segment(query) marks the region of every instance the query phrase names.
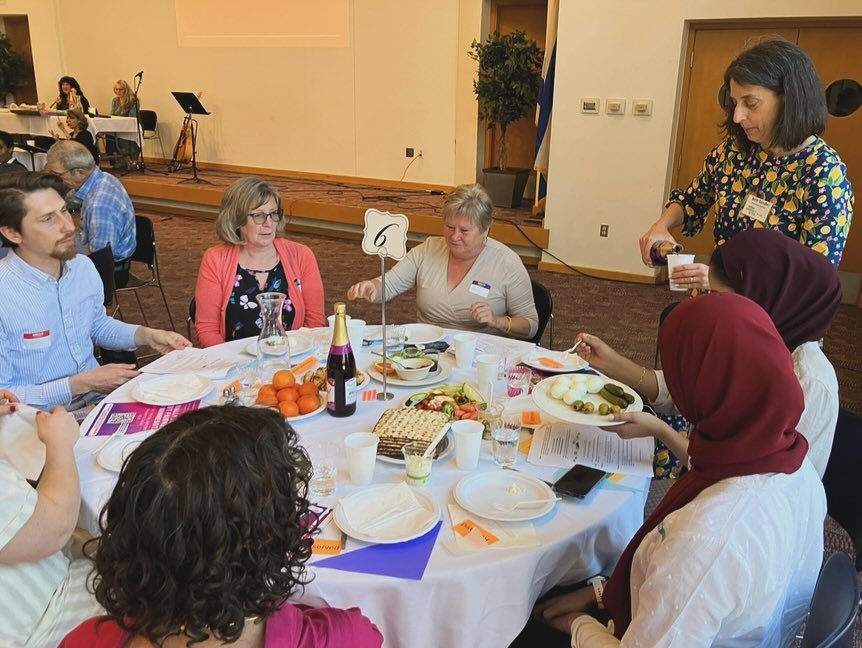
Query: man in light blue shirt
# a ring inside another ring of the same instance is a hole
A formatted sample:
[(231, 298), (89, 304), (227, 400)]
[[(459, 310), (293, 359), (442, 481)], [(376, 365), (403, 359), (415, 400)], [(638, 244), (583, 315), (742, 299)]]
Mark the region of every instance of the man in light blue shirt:
[(71, 191), (71, 198), (81, 201), (81, 215), (78, 251), (84, 253), (95, 251), (111, 243), (115, 266), (115, 283), (118, 288), (126, 287), (128, 280), (130, 259), (136, 248), (136, 231), (134, 210), (130, 197), (118, 179), (98, 169), (90, 152), (78, 142), (68, 140), (55, 143), (48, 151), (45, 170), (60, 177), (67, 189)]
[(107, 316), (103, 304), (103, 285), (90, 259), (75, 252), (75, 227), (62, 196), (63, 182), (54, 175), (40, 173), (21, 173), (0, 178), (0, 233), (14, 249), (0, 263), (0, 387), (8, 388), (22, 402), (39, 407), (70, 404), (77, 397), (93, 392), (109, 393), (137, 374), (134, 364), (108, 364), (100, 367), (93, 354), (93, 344), (110, 349), (133, 349), (137, 346), (148, 345), (161, 352), (190, 346), (189, 341), (177, 333), (124, 323)]

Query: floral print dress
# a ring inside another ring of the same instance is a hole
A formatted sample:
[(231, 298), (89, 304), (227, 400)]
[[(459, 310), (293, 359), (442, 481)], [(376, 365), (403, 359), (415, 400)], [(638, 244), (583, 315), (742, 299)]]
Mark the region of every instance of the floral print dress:
[[(678, 202), (683, 210), (683, 235), (695, 235), (703, 229), (710, 208), (715, 206), (716, 214), (714, 237), (718, 245), (749, 227), (769, 227), (780, 231), (826, 256), (835, 266), (839, 264), (852, 219), (854, 195), (846, 173), (846, 167), (835, 152), (819, 137), (815, 137), (812, 143), (796, 153), (781, 157), (771, 156), (757, 144), (741, 151), (730, 137), (717, 145), (709, 154), (700, 173), (685, 190), (673, 189), (668, 204)], [(740, 214), (749, 194), (768, 201), (773, 206), (764, 222)]]
[[(286, 277), (280, 260), (274, 267), (268, 270), (253, 270), (237, 265), (234, 286), (228, 301), (225, 313), (226, 341), (245, 338), (256, 337), (260, 334), (263, 323), (256, 297), (263, 292), (278, 292), (289, 295)], [(289, 297), (285, 300), (282, 315), (282, 322), (285, 330), (290, 330), (295, 316), (295, 309)], [(260, 286), (257, 275), (266, 274), (267, 278), (263, 290)]]

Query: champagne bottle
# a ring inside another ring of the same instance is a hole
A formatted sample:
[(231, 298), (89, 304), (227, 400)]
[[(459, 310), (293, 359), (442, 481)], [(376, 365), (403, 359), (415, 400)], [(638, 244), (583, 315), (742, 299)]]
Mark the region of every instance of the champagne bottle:
[(344, 302), (337, 302), (335, 306), (335, 317), (333, 325), (333, 334), (327, 362), (327, 410), (330, 415), (338, 417), (346, 417), (354, 414), (356, 409), (356, 370), (355, 359), (350, 344), (347, 332), (346, 319), (346, 308)]
[(654, 242), (650, 250), (650, 259), (654, 265), (667, 265), (667, 256), (670, 254), (677, 254), (683, 251), (683, 245), (667, 240), (663, 240)]

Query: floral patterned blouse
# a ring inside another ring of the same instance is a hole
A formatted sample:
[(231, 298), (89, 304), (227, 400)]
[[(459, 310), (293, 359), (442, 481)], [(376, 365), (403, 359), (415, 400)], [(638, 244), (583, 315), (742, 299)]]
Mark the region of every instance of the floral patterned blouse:
[[(700, 173), (685, 190), (673, 189), (668, 204), (678, 202), (683, 208), (683, 234), (691, 236), (703, 229), (709, 209), (715, 204), (716, 216), (714, 231), (715, 242), (719, 244), (750, 227), (770, 227), (796, 239), (827, 257), (835, 266), (839, 264), (851, 222), (854, 198), (844, 165), (835, 151), (819, 137), (815, 137), (813, 143), (794, 154), (781, 157), (772, 157), (757, 144), (742, 152), (730, 137), (717, 145), (709, 154)], [(749, 195), (754, 195), (772, 203), (771, 210), (764, 223), (739, 214)]]
[[(259, 336), (263, 324), (259, 304), (255, 298), (260, 294), (266, 292), (280, 292), (288, 295), (287, 280), (280, 260), (274, 267), (268, 270), (253, 270), (237, 265), (234, 287), (228, 300), (225, 313), (226, 333), (226, 341)], [(282, 321), (285, 331), (290, 330), (295, 316), (295, 310), (289, 297), (285, 300), (282, 315)], [(256, 274), (268, 273), (264, 290), (260, 289)]]

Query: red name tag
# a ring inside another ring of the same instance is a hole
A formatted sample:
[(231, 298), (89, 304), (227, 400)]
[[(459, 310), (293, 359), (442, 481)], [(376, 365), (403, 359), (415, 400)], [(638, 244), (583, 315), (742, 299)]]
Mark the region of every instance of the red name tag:
[(50, 330), (42, 330), (44, 331), (32, 332), (28, 333), (28, 332), (23, 333), (23, 339), (28, 340), (32, 340), (47, 337), (50, 335)]

